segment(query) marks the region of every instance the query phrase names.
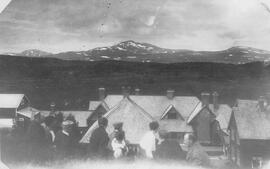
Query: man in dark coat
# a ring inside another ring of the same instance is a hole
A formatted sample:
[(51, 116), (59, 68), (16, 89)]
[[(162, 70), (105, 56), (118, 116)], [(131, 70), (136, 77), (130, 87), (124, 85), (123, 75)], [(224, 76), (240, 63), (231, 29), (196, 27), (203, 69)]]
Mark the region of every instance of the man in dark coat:
[(54, 142), (55, 138), (55, 134), (53, 130), (53, 124), (55, 120), (55, 117), (51, 116), (48, 116), (44, 119), (45, 127), (46, 141), (49, 146), (52, 146)]
[(104, 159), (108, 158), (109, 154), (108, 144), (109, 142), (109, 137), (107, 131), (106, 133), (106, 128), (108, 124), (108, 120), (106, 118), (102, 117), (103, 118), (98, 119), (98, 128), (95, 129), (92, 134), (90, 138), (89, 147), (89, 154), (94, 158), (99, 158)]
[(31, 122), (28, 128), (26, 135), (27, 153), (27, 157), (28, 157), (30, 161), (37, 162), (41, 162), (43, 159), (43, 152), (46, 148), (46, 138), (45, 131), (42, 125), (41, 124), (41, 116), (40, 112), (36, 112), (34, 115), (34, 119)]
[(45, 142), (46, 142), (45, 144), (47, 145), (47, 149), (45, 150), (44, 155), (46, 156), (47, 160), (53, 160), (54, 151), (54, 147), (55, 135), (54, 131), (52, 127), (55, 120), (55, 117), (50, 115), (48, 116), (44, 119), (45, 127), (44, 125), (46, 139)]
[(182, 149), (179, 143), (175, 140), (169, 139), (169, 134), (168, 132), (164, 130), (160, 130), (159, 133), (160, 138), (161, 140), (157, 147), (155, 154), (155, 159), (162, 160), (173, 160), (180, 161), (185, 160), (186, 154)]
[(55, 142), (57, 157), (61, 159), (66, 158), (67, 158), (71, 157), (74, 153), (75, 147), (76, 149), (76, 144), (70, 134), (72, 128), (73, 122), (67, 120), (62, 123), (62, 130), (57, 133), (55, 138)]

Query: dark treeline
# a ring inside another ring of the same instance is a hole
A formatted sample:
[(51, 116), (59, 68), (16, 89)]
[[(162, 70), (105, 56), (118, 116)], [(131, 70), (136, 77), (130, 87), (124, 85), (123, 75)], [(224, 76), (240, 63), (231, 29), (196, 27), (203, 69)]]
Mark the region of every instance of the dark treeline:
[(87, 109), (89, 99), (97, 99), (97, 88), (102, 86), (106, 88), (108, 93), (115, 94), (120, 94), (121, 86), (130, 86), (133, 88), (138, 87), (142, 89), (142, 94), (148, 94), (157, 95), (164, 94), (166, 89), (171, 88), (175, 89), (178, 95), (194, 95), (199, 96), (201, 91), (207, 91), (211, 92), (217, 90), (221, 96), (221, 101), (228, 103), (232, 105), (236, 98), (255, 98), (265, 93), (269, 87), (270, 78), (270, 66), (265, 66), (264, 63), (256, 62), (240, 65), (217, 63), (205, 63), (201, 62), (193, 63), (177, 63), (171, 64), (149, 63), (111, 61), (99, 61), (95, 62), (81, 61), (70, 61), (51, 58), (33, 58), (6, 56), (0, 56), (0, 80), (1, 84), (0, 93), (23, 93), (27, 95), (31, 101), (34, 107), (47, 109), (51, 101), (55, 101), (60, 108), (64, 99), (70, 102), (68, 109)]

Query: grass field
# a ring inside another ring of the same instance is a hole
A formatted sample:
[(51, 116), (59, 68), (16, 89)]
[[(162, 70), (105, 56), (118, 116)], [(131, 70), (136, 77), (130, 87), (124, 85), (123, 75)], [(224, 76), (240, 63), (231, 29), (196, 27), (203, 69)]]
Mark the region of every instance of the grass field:
[[(184, 163), (164, 162), (154, 162), (140, 161), (132, 162), (106, 161), (68, 161), (70, 162), (59, 164), (49, 164), (46, 166), (41, 166), (30, 164), (13, 164), (9, 165), (10, 169), (198, 169), (198, 168), (202, 169), (202, 168), (194, 166), (189, 166), (188, 164)], [(269, 169), (270, 165), (270, 163), (264, 166), (263, 169)], [(215, 169), (221, 169), (218, 167), (212, 167)], [(230, 169), (227, 165), (226, 169)]]

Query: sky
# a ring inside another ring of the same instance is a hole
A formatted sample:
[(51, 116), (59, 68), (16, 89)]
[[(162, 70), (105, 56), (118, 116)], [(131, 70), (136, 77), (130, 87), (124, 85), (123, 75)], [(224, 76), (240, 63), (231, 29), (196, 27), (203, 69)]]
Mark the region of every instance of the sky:
[(268, 50), (270, 50), (270, 0), (12, 0), (1, 13), (1, 9), (8, 0), (0, 0), (0, 53), (11, 52), (19, 52), (29, 49), (38, 49), (55, 53), (67, 51), (75, 51), (88, 50), (97, 47), (114, 45), (122, 41), (129, 40), (150, 43), (164, 48), (179, 49), (206, 50), (222, 50), (234, 46), (248, 46)]

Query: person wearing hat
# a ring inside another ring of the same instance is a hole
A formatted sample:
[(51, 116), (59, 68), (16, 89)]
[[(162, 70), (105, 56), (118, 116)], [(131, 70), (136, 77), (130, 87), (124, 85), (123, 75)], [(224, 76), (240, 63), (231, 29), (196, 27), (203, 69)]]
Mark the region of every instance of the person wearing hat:
[(160, 142), (157, 146), (155, 154), (155, 158), (159, 160), (173, 160), (178, 161), (185, 160), (186, 154), (182, 149), (178, 141), (173, 139), (170, 139), (169, 137), (169, 133), (165, 130), (160, 130), (159, 133)]
[(89, 147), (89, 155), (93, 158), (99, 158), (104, 159), (108, 158), (108, 157), (110, 153), (108, 148), (109, 138), (107, 131), (106, 133), (106, 128), (108, 124), (108, 122), (107, 118), (103, 117), (102, 117), (98, 119), (98, 128), (95, 129), (92, 134), (90, 138)]
[(75, 146), (75, 143), (74, 143), (72, 138), (70, 134), (72, 128), (73, 122), (68, 120), (62, 122), (62, 130), (57, 133), (55, 139), (55, 143), (56, 151), (58, 158), (67, 158), (73, 155), (74, 150)]

